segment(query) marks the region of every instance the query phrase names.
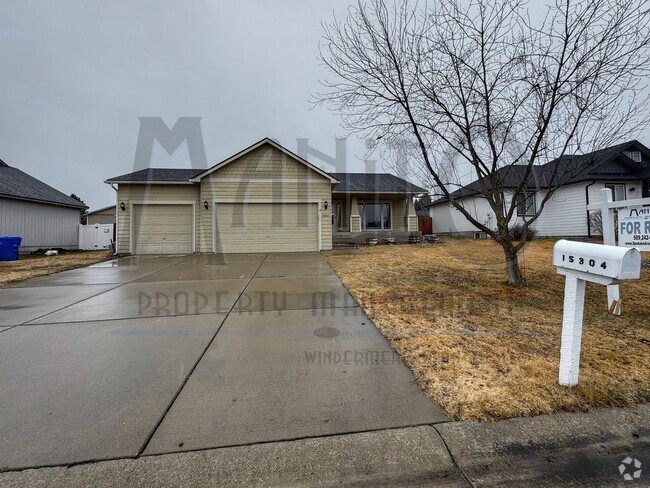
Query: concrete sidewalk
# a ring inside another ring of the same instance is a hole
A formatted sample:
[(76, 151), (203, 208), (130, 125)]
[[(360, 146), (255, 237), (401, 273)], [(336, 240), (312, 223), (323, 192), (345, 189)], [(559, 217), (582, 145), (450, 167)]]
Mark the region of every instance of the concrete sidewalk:
[(527, 419), (515, 419), (494, 423), (450, 422), (434, 425), (279, 442), (151, 456), (78, 465), (68, 468), (45, 468), (0, 474), (0, 485), (7, 487), (103, 487), (258, 486), (442, 486), (446, 487), (491, 486), (543, 487), (562, 486), (647, 486), (647, 474), (642, 473), (636, 481), (624, 481), (623, 474), (634, 474), (635, 468), (627, 465), (622, 475), (618, 467), (629, 457), (640, 461), (647, 470), (650, 463), (650, 404), (633, 409), (605, 409), (587, 413), (564, 413)]

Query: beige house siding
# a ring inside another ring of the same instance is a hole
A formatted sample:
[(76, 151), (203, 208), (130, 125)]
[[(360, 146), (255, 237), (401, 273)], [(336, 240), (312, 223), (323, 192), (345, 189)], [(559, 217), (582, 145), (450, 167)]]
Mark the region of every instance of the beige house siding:
[(117, 210), (117, 253), (132, 253), (130, 246), (130, 232), (132, 204), (139, 202), (148, 202), (154, 204), (160, 202), (194, 202), (196, 210), (195, 225), (197, 232), (195, 237), (197, 244), (199, 240), (199, 224), (201, 212), (206, 212), (198, 201), (199, 189), (199, 184), (171, 184), (167, 185), (161, 184), (148, 185), (128, 184), (122, 184), (118, 186), (117, 199), (117, 205), (123, 202), (126, 207), (125, 211)]
[(103, 211), (90, 214), (87, 215), (87, 225), (102, 224), (114, 224), (116, 220), (116, 214), (115, 207), (111, 207), (110, 209), (103, 210)]
[(393, 220), (393, 231), (398, 232), (402, 232), (407, 230), (406, 222), (407, 210), (406, 197), (403, 197), (392, 200)]
[[(369, 202), (391, 202), (392, 216), (392, 228), (383, 232), (403, 232), (417, 229), (417, 221), (411, 195), (390, 193), (348, 193), (332, 194), (333, 183), (328, 176), (278, 149), (268, 142), (213, 169), (195, 182), (186, 184), (119, 184), (117, 196), (117, 250), (121, 253), (133, 253), (135, 242), (131, 242), (134, 223), (134, 214), (138, 204), (192, 204), (194, 211), (193, 252), (210, 253), (224, 249), (230, 252), (249, 252), (245, 249), (264, 249), (263, 241), (271, 251), (308, 250), (332, 250), (332, 212), (335, 208), (333, 199), (344, 203), (344, 219), (351, 233), (363, 233), (356, 203)], [(164, 212), (151, 210), (159, 220), (148, 220), (147, 241), (140, 242), (147, 250), (142, 252), (156, 252), (156, 231), (170, 237), (175, 233), (160, 223)], [(176, 237), (163, 242), (169, 247), (182, 241), (176, 232)], [(215, 239), (215, 216), (219, 218), (219, 239)], [(266, 219), (267, 214), (273, 219), (279, 215), (279, 221)], [(125, 212), (119, 209), (121, 202), (126, 206)], [(180, 227), (171, 222), (173, 228)]]
[(201, 179), (200, 202), (209, 201), (210, 211), (200, 211), (199, 251), (208, 253), (213, 252), (214, 214), (214, 202), (263, 202), (318, 202), (321, 215), (321, 250), (328, 250), (332, 248), (331, 220), (331, 204), (325, 211), (323, 203), (332, 201), (330, 180), (269, 145), (265, 145), (254, 150)]

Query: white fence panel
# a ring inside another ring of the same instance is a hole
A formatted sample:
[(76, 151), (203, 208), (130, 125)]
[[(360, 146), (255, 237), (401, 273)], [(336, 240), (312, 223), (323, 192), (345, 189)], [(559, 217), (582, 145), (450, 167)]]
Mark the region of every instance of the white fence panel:
[(89, 225), (79, 225), (79, 249), (86, 250), (99, 250), (109, 248), (113, 237), (113, 228), (114, 224), (93, 224)]

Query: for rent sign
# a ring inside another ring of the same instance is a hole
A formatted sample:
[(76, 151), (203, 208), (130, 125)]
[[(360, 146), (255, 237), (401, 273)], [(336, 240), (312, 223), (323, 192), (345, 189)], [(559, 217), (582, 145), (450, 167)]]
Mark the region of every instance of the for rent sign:
[(618, 211), (619, 225), (619, 246), (628, 247), (636, 247), (644, 251), (650, 251), (650, 207), (633, 207), (629, 208), (623, 208)]

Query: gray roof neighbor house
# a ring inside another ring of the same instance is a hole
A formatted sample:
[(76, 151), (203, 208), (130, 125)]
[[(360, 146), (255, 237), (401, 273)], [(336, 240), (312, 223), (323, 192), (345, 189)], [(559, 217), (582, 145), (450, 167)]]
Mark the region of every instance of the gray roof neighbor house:
[(22, 236), (21, 252), (40, 249), (55, 248), (74, 249), (78, 248), (78, 239), (81, 210), (87, 208), (84, 204), (18, 169), (0, 160), (0, 236)]
[[(533, 166), (527, 179), (526, 188), (535, 189), (563, 186), (588, 181), (636, 181), (650, 178), (650, 167), (647, 162), (650, 157), (650, 150), (636, 139), (587, 154), (575, 155), (566, 155), (541, 165)], [(528, 165), (513, 165), (501, 168), (495, 172), (497, 180), (504, 189), (515, 188), (520, 184)], [(463, 198), (481, 193), (481, 183), (477, 180), (451, 193), (453, 199)], [(638, 162), (629, 157), (629, 152), (638, 152), (641, 158)], [(427, 206), (431, 206), (448, 201), (446, 197), (441, 197)], [(485, 184), (491, 186), (486, 179)]]
[(16, 168), (10, 166), (0, 159), (0, 198), (8, 198), (26, 200), (63, 206), (72, 207), (80, 209), (87, 208), (84, 204)]

